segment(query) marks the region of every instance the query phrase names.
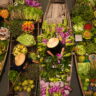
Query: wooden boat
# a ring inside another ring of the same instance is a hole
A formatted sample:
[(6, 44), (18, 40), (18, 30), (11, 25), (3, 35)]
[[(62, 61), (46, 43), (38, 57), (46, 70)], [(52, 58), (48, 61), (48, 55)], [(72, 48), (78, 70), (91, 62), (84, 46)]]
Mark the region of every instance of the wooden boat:
[[(5, 41), (6, 45), (5, 44), (6, 48), (6, 52), (4, 54), (0, 55), (0, 75), (2, 75), (2, 71), (3, 72), (6, 61), (9, 50), (8, 52), (9, 48), (10, 39), (9, 41), (9, 39)], [(1, 42), (3, 42), (2, 40)]]
[[(75, 60), (76, 70), (77, 71), (77, 77), (78, 77), (79, 83), (82, 93), (83, 96), (95, 96), (96, 93), (95, 88), (96, 88), (95, 84), (96, 85), (95, 83), (96, 83), (96, 80), (95, 77), (96, 75), (95, 75), (96, 73), (94, 73), (94, 70), (91, 70), (96, 68), (94, 64), (96, 64), (95, 61), (90, 61), (90, 60), (84, 62), (89, 64), (87, 64), (88, 65), (84, 71), (89, 67), (90, 69), (88, 70), (89, 73), (87, 74), (87, 78), (85, 77), (85, 78), (84, 77), (82, 78), (79, 71), (79, 68), (80, 66), (79, 65), (80, 65), (79, 63), (81, 62), (78, 62), (77, 55), (76, 54), (74, 54), (74, 60)], [(96, 54), (91, 54), (91, 55), (89, 55), (89, 59), (91, 59), (91, 60), (94, 59), (95, 60), (96, 59)], [(84, 80), (86, 80), (85, 83)], [(91, 56), (93, 57), (91, 58)], [(91, 69), (91, 68), (93, 68)], [(96, 70), (95, 71), (96, 72)], [(92, 64), (93, 63), (93, 64)], [(82, 66), (81, 66), (82, 67)], [(93, 71), (93, 72), (92, 72)]]
[[(26, 55), (26, 58), (24, 63), (22, 64), (25, 66), (19, 66), (21, 67), (16, 66), (15, 62), (15, 58), (13, 54), (13, 48), (14, 48), (16, 44), (20, 44), (16, 41), (16, 38), (12, 38), (11, 36), (10, 45), (10, 56), (9, 60), (10, 66), (10, 70), (15, 70), (19, 72), (19, 75), (18, 77), (17, 75), (17, 77), (16, 81), (20, 79), (19, 78), (19, 76), (22, 76), (24, 77), (26, 74), (28, 80), (29, 79), (34, 80), (34, 85), (35, 85), (34, 89), (31, 90), (30, 96), (39, 96), (37, 95), (38, 91), (37, 93), (38, 88), (38, 84), (39, 78), (38, 79), (39, 75), (38, 77), (39, 73), (38, 74), (39, 70), (38, 64), (34, 64), (36, 63), (32, 62), (32, 60), (29, 60), (28, 55)], [(20, 92), (15, 92), (14, 90), (15, 80), (13, 85), (9, 80), (9, 89), (8, 96), (9, 96), (13, 95), (11, 96), (18, 94), (25, 94), (23, 95), (27, 94), (28, 96), (27, 92), (22, 92), (24, 91)], [(36, 41), (37, 43), (37, 36), (39, 33), (40, 28), (39, 30), (40, 23), (38, 22), (36, 22), (35, 25), (35, 30), (33, 31), (35, 31), (33, 35), (34, 35)], [(37, 49), (36, 45), (34, 46), (27, 46), (28, 51), (31, 52), (29, 51), (36, 52), (36, 47)], [(23, 67), (26, 67), (24, 70)], [(30, 73), (31, 71), (31, 75)]]
[[(43, 18), (43, 22), (45, 22), (46, 20), (47, 24), (51, 25), (52, 24), (57, 24), (55, 25), (61, 24), (62, 24), (62, 23), (64, 20), (65, 17), (68, 21), (68, 28), (71, 29), (71, 26), (70, 13), (68, 9), (68, 7), (66, 1), (67, 0), (49, 0), (49, 3), (46, 10)], [(68, 76), (70, 77), (70, 79), (67, 83), (70, 87), (70, 83), (72, 74), (73, 58), (72, 53), (70, 57), (69, 56), (70, 60), (69, 59), (70, 63), (70, 66), (72, 67), (69, 68), (70, 72)], [(51, 80), (46, 80), (44, 77), (43, 79), (41, 75), (40, 78), (41, 82), (43, 80), (46, 82), (51, 82)], [(54, 70), (55, 68), (59, 69), (57, 68), (58, 64), (56, 65), (55, 63), (54, 68), (53, 66), (51, 70)], [(43, 70), (48, 72), (49, 71), (43, 68), (42, 67), (41, 65), (41, 73), (42, 71)], [(40, 34), (40, 35), (44, 33), (44, 29), (43, 29)], [(64, 83), (66, 84), (66, 80)], [(47, 60), (45, 59), (44, 59), (45, 61)], [(50, 94), (49, 96), (51, 96)]]

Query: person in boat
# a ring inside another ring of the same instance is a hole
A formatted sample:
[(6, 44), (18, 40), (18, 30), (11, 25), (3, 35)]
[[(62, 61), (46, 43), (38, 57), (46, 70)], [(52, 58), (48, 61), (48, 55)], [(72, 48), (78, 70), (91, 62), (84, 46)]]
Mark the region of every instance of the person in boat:
[(49, 54), (51, 56), (56, 56), (57, 54), (61, 54), (62, 57), (63, 54), (65, 49), (65, 45), (62, 44), (58, 38), (53, 38), (49, 39), (49, 41), (47, 43), (47, 54)]

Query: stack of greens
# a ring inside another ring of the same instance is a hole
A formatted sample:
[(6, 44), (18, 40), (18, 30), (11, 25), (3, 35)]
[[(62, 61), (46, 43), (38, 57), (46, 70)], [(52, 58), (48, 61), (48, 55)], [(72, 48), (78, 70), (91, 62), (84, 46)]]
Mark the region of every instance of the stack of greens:
[(26, 5), (24, 0), (21, 1), (23, 2), (19, 2), (19, 0), (18, 0), (14, 2), (14, 4), (9, 6), (10, 13), (11, 15), (11, 19), (18, 19), (31, 20), (38, 21), (42, 18), (43, 12), (41, 9), (40, 7), (39, 9), (40, 5), (39, 7), (35, 7)]

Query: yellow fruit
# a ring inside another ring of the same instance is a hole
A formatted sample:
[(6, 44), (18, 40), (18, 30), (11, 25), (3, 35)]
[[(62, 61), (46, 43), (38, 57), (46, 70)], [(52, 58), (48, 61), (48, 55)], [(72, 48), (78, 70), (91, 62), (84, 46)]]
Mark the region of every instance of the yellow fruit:
[(24, 86), (28, 84), (27, 80), (25, 80), (22, 84), (22, 86)]
[(25, 86), (24, 88), (25, 92), (27, 90), (27, 86)]
[(43, 62), (43, 58), (40, 58), (40, 62)]
[(33, 80), (29, 80), (28, 84), (29, 82), (29, 84), (33, 84)]
[(5, 19), (8, 18), (9, 14), (8, 10), (4, 9), (0, 11), (0, 15)]
[(18, 91), (20, 87), (18, 86), (17, 86), (13, 88), (15, 89), (13, 90)]
[(79, 62), (84, 62), (85, 58), (85, 56), (79, 56), (78, 58)]
[(29, 87), (33, 89), (34, 87), (34, 85), (32, 85)]
[(28, 93), (31, 92), (31, 88), (27, 88), (27, 91)]
[(83, 37), (86, 39), (91, 39), (92, 35), (91, 32), (87, 31), (86, 30), (83, 34)]

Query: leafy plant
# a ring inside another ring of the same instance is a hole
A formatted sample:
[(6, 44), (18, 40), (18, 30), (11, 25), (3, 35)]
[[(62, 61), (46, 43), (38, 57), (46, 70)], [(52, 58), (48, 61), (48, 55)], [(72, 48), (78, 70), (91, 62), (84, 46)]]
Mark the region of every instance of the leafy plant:
[(21, 34), (17, 39), (17, 41), (26, 46), (32, 46), (36, 45), (36, 42), (33, 35), (27, 34)]
[(18, 72), (14, 70), (10, 70), (8, 75), (9, 79), (13, 84), (16, 79), (19, 73)]
[(96, 53), (96, 44), (91, 42), (88, 42), (86, 45), (86, 52), (89, 54)]
[(21, 34), (22, 33), (21, 24), (22, 26), (22, 21), (18, 20), (10, 20), (10, 24), (9, 29), (11, 33), (11, 35), (14, 39), (15, 38)]
[(86, 4), (78, 3), (77, 3), (74, 8), (72, 12), (72, 16), (74, 17), (75, 16), (79, 16), (85, 20), (85, 21), (89, 21), (93, 19), (94, 17), (94, 13), (92, 7), (91, 8), (88, 4), (84, 3)]

